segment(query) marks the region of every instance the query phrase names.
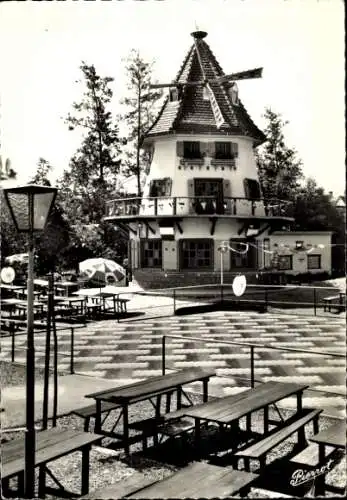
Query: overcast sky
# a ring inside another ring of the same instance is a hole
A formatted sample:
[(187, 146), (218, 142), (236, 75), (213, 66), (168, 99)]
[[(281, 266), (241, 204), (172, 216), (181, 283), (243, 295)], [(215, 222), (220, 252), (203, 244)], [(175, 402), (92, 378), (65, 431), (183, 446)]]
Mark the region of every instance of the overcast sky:
[(40, 155), (50, 161), (55, 167), (54, 176), (58, 176), (67, 165), (80, 140), (74, 132), (69, 132), (62, 119), (71, 109), (71, 103), (81, 95), (81, 89), (75, 82), (80, 76), (79, 66), (82, 60), (95, 65), (98, 74), (115, 78), (113, 112), (117, 112), (118, 102), (124, 93), (124, 59), (132, 48), (139, 49), (145, 59), (155, 59), (155, 77), (160, 81), (169, 81), (174, 78), (192, 42), (191, 32), (198, 28), (208, 32), (207, 42), (226, 73), (260, 67), (264, 67), (263, 78), (238, 83), (240, 97), (254, 121), (260, 128), (264, 126), (262, 115), (265, 107), (270, 107), (290, 122), (285, 131), (287, 145), (296, 149), (304, 164), (304, 175), (312, 176), (328, 191), (332, 190), (337, 196), (344, 193), (345, 179), (344, 66), (344, 3), (340, 0), (229, 0), (99, 1), (68, 1), (62, 2), (8, 2), (0, 4), (1, 130), (2, 154), (11, 158), (13, 166), (24, 182), (33, 171)]

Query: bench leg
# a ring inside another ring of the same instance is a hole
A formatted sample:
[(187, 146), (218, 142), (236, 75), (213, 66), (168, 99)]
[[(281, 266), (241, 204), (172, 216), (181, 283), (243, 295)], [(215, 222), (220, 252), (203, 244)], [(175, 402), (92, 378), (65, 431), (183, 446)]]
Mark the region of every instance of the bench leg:
[(204, 379), (203, 382), (203, 402), (207, 402), (208, 400), (208, 379)]
[(182, 389), (183, 388), (179, 387), (177, 389), (177, 410), (180, 410), (182, 407)]
[(90, 417), (86, 417), (85, 420), (84, 427), (84, 431), (87, 432), (89, 431)]
[(166, 413), (169, 413), (171, 408), (171, 400), (172, 394), (171, 392), (167, 394), (166, 403)]
[(88, 494), (89, 490), (89, 479), (90, 457), (90, 453), (91, 445), (89, 445), (82, 448), (82, 458), (81, 479), (81, 494), (82, 496)]
[(39, 469), (39, 475), (38, 490), (39, 498), (45, 498), (46, 482), (46, 465), (42, 465)]

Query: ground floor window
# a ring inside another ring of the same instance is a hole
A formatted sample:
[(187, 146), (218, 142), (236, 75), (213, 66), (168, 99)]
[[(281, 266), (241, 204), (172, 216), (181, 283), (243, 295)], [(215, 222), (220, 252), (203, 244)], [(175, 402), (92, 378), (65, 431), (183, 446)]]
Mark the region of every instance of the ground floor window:
[(162, 267), (162, 239), (153, 239), (151, 240), (141, 240), (141, 267)]
[(307, 268), (310, 269), (321, 269), (321, 255), (317, 254), (310, 254), (312, 255), (307, 255)]
[(293, 268), (293, 256), (291, 255), (280, 255), (278, 259), (278, 269), (281, 270), (292, 270)]
[(183, 269), (213, 269), (213, 251), (214, 247), (213, 244), (213, 240), (208, 239), (204, 240), (200, 239), (193, 240), (180, 240), (180, 268)]

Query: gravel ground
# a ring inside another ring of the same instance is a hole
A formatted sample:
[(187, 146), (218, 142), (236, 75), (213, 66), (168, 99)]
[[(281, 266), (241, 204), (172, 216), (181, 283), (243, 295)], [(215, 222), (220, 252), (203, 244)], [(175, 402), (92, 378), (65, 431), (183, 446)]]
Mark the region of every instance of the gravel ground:
[[(131, 449), (132, 455), (130, 460), (126, 459), (122, 450), (103, 449), (99, 447), (92, 448), (90, 456), (90, 491), (117, 483), (121, 484), (125, 479), (145, 477), (154, 481), (162, 479), (172, 474), (184, 465), (178, 458), (184, 456), (188, 461), (191, 441), (189, 437), (187, 443), (182, 451), (177, 440), (160, 446), (159, 451), (154, 454), (149, 450), (145, 454), (141, 453), (141, 444), (134, 444)], [(77, 491), (80, 485), (80, 454), (77, 452), (53, 462), (50, 467), (52, 471), (68, 490)], [(5, 385), (17, 385), (25, 383), (25, 372), (23, 367), (1, 362), (1, 383)], [(153, 415), (153, 408), (148, 401), (132, 406), (130, 412), (130, 421), (140, 420)], [(346, 465), (345, 459), (327, 476), (327, 482), (340, 486), (344, 486), (346, 479), (345, 469)], [(203, 441), (210, 452), (217, 443), (219, 451), (226, 438), (221, 441), (217, 439), (217, 428), (212, 426), (202, 433)], [(76, 416), (66, 416), (58, 419), (57, 425), (62, 428), (76, 429), (81, 430), (83, 426), (83, 420)], [(289, 439), (269, 455), (269, 462), (292, 450), (295, 437)], [(274, 494), (263, 489), (252, 488), (249, 498), (267, 498), (274, 497)], [(257, 432), (261, 431), (262, 413), (257, 411), (252, 420), (252, 431)], [(21, 436), (22, 432), (2, 434), (2, 442)], [(333, 423), (332, 419), (320, 418), (320, 429), (324, 429)], [(193, 393), (190, 397), (194, 403), (201, 402), (201, 395)], [(112, 439), (107, 438), (103, 439), (103, 447), (112, 444)], [(312, 425), (308, 425), (307, 434), (308, 438), (312, 433)], [(270, 418), (278, 418), (277, 413), (270, 410)], [(288, 417), (292, 412), (280, 410), (283, 416)], [(43, 378), (42, 370), (37, 370), (37, 378)], [(61, 498), (47, 494), (46, 499)], [(240, 429), (244, 429), (245, 422), (241, 420)]]

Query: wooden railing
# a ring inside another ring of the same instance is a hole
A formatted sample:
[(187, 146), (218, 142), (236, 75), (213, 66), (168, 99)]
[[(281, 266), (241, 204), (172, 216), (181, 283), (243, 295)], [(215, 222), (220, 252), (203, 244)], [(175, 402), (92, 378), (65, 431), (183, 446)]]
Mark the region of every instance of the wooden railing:
[(105, 219), (111, 219), (126, 216), (136, 216), (140, 215), (149, 216), (171, 215), (175, 216), (194, 215), (212, 215), (216, 214), (236, 216), (286, 216), (288, 202), (280, 200), (273, 200), (255, 199), (236, 197), (226, 197), (222, 200), (212, 196), (177, 197), (165, 196), (160, 197), (126, 198), (110, 200), (106, 202), (106, 208)]

